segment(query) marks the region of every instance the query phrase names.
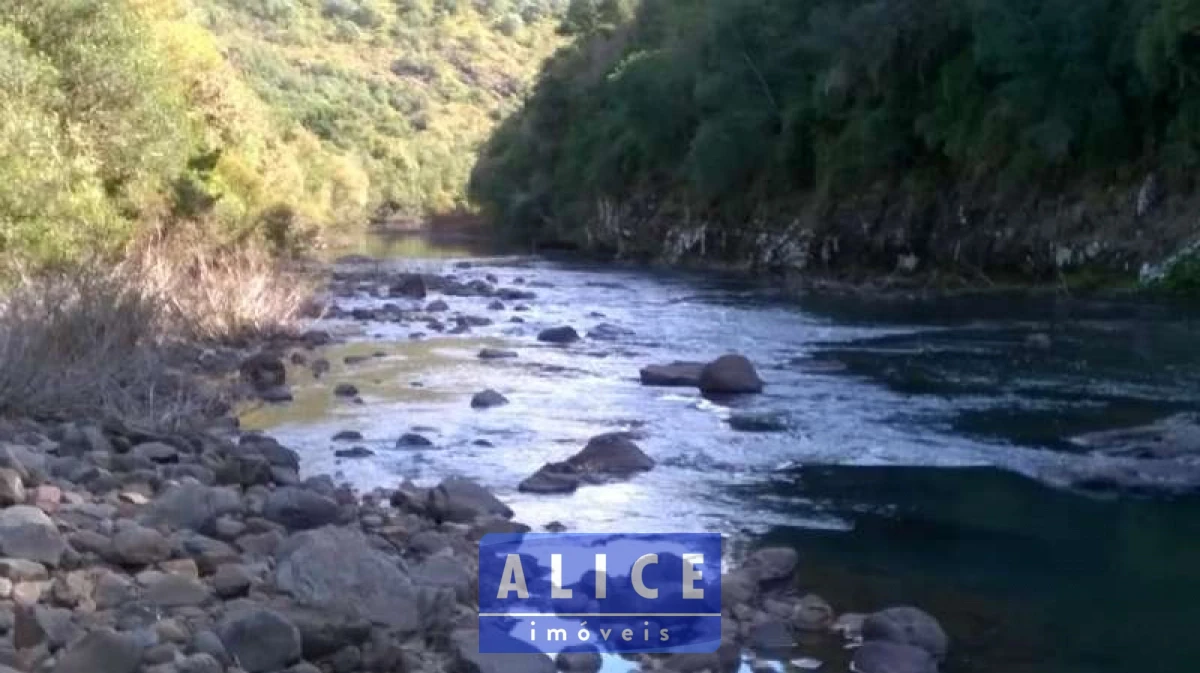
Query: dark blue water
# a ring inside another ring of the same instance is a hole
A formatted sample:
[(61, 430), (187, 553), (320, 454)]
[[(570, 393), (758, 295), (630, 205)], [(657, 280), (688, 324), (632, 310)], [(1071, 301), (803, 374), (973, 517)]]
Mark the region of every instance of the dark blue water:
[[(1200, 348), (1194, 314), (1181, 306), (1024, 296), (919, 300), (822, 294), (793, 298), (766, 284), (704, 274), (671, 273), (523, 258), (485, 259), (457, 269), (455, 258), (479, 254), (461, 246), (448, 258), (389, 260), (391, 266), (457, 274), (463, 281), (493, 273), (503, 286), (521, 285), (538, 293), (527, 311), (486, 309), (489, 299), (446, 297), (453, 313), (492, 317), (496, 323), (456, 336), (437, 335), (420, 322), (324, 321), (350, 341), (333, 352), (334, 371), (318, 381), (296, 370), (296, 403), (247, 413), (247, 425), (265, 427), (302, 453), (309, 472), (333, 472), (362, 487), (394, 485), (403, 478), (431, 484), (452, 473), (481, 479), (513, 506), (519, 519), (537, 527), (556, 519), (578, 532), (711, 530), (727, 533), (737, 546), (783, 541), (801, 550), (804, 581), (841, 611), (863, 611), (898, 602), (921, 605), (940, 617), (957, 644), (945, 670), (1008, 673), (1192, 671), (1200, 659), (1200, 640), (1190, 636), (1200, 617), (1200, 502), (1195, 497), (1084, 492), (1071, 486), (1113, 466), (1066, 441), (1076, 433), (1146, 422), (1174, 412), (1200, 409)], [(660, 463), (653, 471), (626, 483), (584, 488), (570, 496), (537, 496), (517, 493), (516, 484), (544, 463), (574, 454), (591, 435), (628, 428), (645, 434), (639, 444)], [(732, 349), (754, 359), (769, 387), (761, 396), (717, 403), (688, 390), (640, 387), (636, 371), (649, 363), (713, 358)], [(544, 327), (570, 323), (583, 334), (603, 322), (630, 331), (615, 341), (588, 339), (566, 348), (539, 344), (534, 337)], [(725, 422), (733, 411), (768, 411), (787, 419), (788, 431), (764, 434), (736, 432)], [(336, 460), (329, 437), (340, 429), (360, 430), (377, 456), (361, 461)], [(489, 386), (510, 397), (511, 405), (481, 413), (468, 408), (471, 394)], [(394, 438), (416, 428), (436, 443), (429, 451), (396, 450)], [(344, 380), (363, 390), (362, 406), (335, 401), (330, 390)], [(474, 355), (483, 344), (518, 350), (516, 360), (481, 362)], [(336, 300), (344, 308), (412, 302), (377, 299), (365, 292)], [(354, 366), (340, 364), (342, 354), (383, 354)], [(1185, 486), (1190, 474), (1183, 470), (1163, 476), (1165, 486)], [(387, 256), (394, 251), (377, 243), (361, 250)], [(1049, 347), (1028, 342), (1032, 333), (1049, 336)]]

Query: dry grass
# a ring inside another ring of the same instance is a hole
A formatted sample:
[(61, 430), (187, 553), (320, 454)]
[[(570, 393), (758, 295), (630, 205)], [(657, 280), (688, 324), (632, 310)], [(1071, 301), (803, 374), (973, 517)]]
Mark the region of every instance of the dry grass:
[(208, 342), (245, 343), (257, 337), (275, 336), (293, 329), (312, 285), (284, 270), (265, 253), (245, 252), (221, 256), (198, 247), (155, 244), (144, 246), (118, 266), (81, 265), (69, 270), (35, 274), (9, 273), (14, 282), (0, 297), (0, 415), (73, 420), (115, 418), (145, 427), (172, 428), (196, 419), (216, 400), (212, 389), (190, 373), (190, 362), (178, 362), (180, 346)]

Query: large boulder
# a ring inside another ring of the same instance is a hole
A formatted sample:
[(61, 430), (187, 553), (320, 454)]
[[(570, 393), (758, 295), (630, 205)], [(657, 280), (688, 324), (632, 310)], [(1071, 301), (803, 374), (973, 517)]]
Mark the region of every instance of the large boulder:
[(514, 512), (488, 490), (473, 480), (459, 477), (449, 477), (428, 493), (427, 510), (436, 518), (443, 521), (470, 523), (480, 516), (492, 515), (511, 518)]
[(695, 362), (677, 361), (666, 365), (650, 365), (641, 369), (639, 373), (641, 384), (649, 386), (678, 387), (700, 387), (701, 373), (705, 366), (703, 363)]
[(244, 360), (239, 367), (242, 377), (252, 385), (257, 391), (265, 391), (279, 388), (286, 384), (286, 368), (282, 359), (276, 355), (269, 353), (259, 353)]
[(31, 506), (17, 505), (0, 510), (0, 556), (33, 561), (52, 567), (58, 566), (67, 546), (66, 542), (51, 519), (40, 509)]
[(613, 432), (592, 437), (582, 450), (565, 462), (583, 473), (623, 476), (650, 470), (655, 466), (655, 462), (634, 443), (628, 432)]
[(232, 615), (226, 618), (220, 625), (217, 632), (226, 650), (247, 673), (268, 673), (281, 670), (301, 658), (301, 636), (297, 627), (280, 614), (271, 610), (261, 609)]
[(743, 356), (729, 353), (705, 365), (701, 371), (698, 384), (703, 393), (724, 394), (760, 393), (765, 385), (751, 362)]
[(555, 494), (572, 493), (582, 484), (582, 478), (576, 469), (565, 463), (547, 463), (532, 475), (519, 483), (518, 489), (522, 492), (542, 494)]
[(852, 670), (858, 673), (937, 673), (937, 665), (935, 659), (923, 648), (886, 641), (869, 641), (856, 649), (852, 661)]
[(579, 340), (580, 336), (574, 328), (570, 326), (561, 326), (543, 330), (538, 334), (537, 339), (542, 342), (556, 344), (563, 344), (572, 343)]
[(142, 523), (153, 526), (166, 526), (173, 529), (188, 529), (202, 531), (209, 530), (218, 518), (241, 510), (242, 502), (239, 494), (236, 490), (225, 487), (211, 487), (196, 483), (184, 483), (170, 487), (161, 495), (149, 504), (142, 514)]
[(327, 527), (294, 535), (284, 542), (276, 556), (275, 586), (302, 604), (385, 625), (403, 632), (417, 632), (427, 623), (433, 611), (453, 609), (454, 598), (438, 606), (436, 602), (445, 598), (445, 593), (424, 592), (414, 585), (399, 559), (374, 548), (361, 532), (337, 527)]
[(340, 516), (340, 508), (335, 501), (311, 490), (298, 487), (282, 487), (271, 493), (264, 502), (263, 517), (294, 530), (302, 530), (321, 527), (336, 522)]
[(474, 629), (461, 629), (454, 632), (451, 638), (452, 651), (455, 658), (455, 670), (464, 673), (548, 673), (556, 673), (555, 662), (548, 656), (536, 651), (532, 645), (527, 645), (528, 653), (500, 654), (487, 654), (479, 652), (479, 632)]
[(742, 565), (742, 569), (762, 585), (787, 580), (791, 578), (798, 564), (798, 555), (795, 549), (788, 547), (768, 547), (757, 550), (751, 554)]
[(921, 648), (938, 660), (944, 659), (949, 648), (949, 639), (936, 619), (918, 608), (909, 606), (902, 606), (885, 609), (867, 616), (862, 626), (862, 636), (867, 641), (886, 641)]

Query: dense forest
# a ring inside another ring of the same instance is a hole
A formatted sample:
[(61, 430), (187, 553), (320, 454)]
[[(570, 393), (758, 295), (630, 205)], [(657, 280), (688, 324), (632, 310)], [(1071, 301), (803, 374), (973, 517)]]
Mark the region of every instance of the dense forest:
[(262, 234), (276, 243), (294, 244), (330, 225), (361, 222), (376, 213), (416, 216), (466, 207), (465, 185), (477, 148), (498, 121), (516, 109), (540, 62), (562, 42), (556, 0), (10, 0), (0, 3), (0, 255), (28, 266), (61, 265), (98, 250), (119, 251), (141, 231), (204, 227), (205, 236), (238, 239)]
[[(1113, 249), (1111, 262), (1127, 265), (1140, 254), (1161, 254), (1189, 238), (1196, 227), (1177, 197), (1193, 193), (1200, 147), (1200, 2), (1185, 0), (648, 0), (573, 0), (562, 27), (576, 39), (549, 62), (529, 103), (500, 130), (476, 168), (472, 190), (510, 233), (522, 239), (574, 244), (635, 254), (678, 256), (685, 251), (738, 259), (826, 261), (849, 248), (863, 264), (912, 265), (923, 256), (957, 257), (983, 268), (1002, 247), (995, 238), (1012, 238), (1009, 254), (1034, 268), (1105, 256), (1157, 206), (1163, 235), (1129, 252)], [(1039, 245), (1069, 231), (1083, 249)], [(1007, 230), (1050, 230), (1040, 237)]]

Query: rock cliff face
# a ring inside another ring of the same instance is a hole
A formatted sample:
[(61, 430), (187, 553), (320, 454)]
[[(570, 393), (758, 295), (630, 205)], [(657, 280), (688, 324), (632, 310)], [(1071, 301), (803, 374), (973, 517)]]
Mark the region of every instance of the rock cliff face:
[(583, 246), (591, 251), (610, 253), (623, 258), (661, 261), (669, 264), (718, 263), (746, 269), (810, 273), (912, 276), (939, 272), (971, 284), (986, 285), (1003, 280), (1056, 281), (1082, 273), (1135, 280), (1190, 244), (1197, 232), (1192, 216), (1200, 198), (1147, 196), (1152, 175), (1140, 186), (1092, 194), (1081, 191), (1053, 196), (1022, 194), (1008, 197), (952, 189), (921, 199), (885, 187), (842, 200), (832, 208), (819, 213), (803, 204), (768, 204), (746, 222), (728, 223), (654, 198), (635, 198), (620, 204), (602, 203), (587, 226)]

